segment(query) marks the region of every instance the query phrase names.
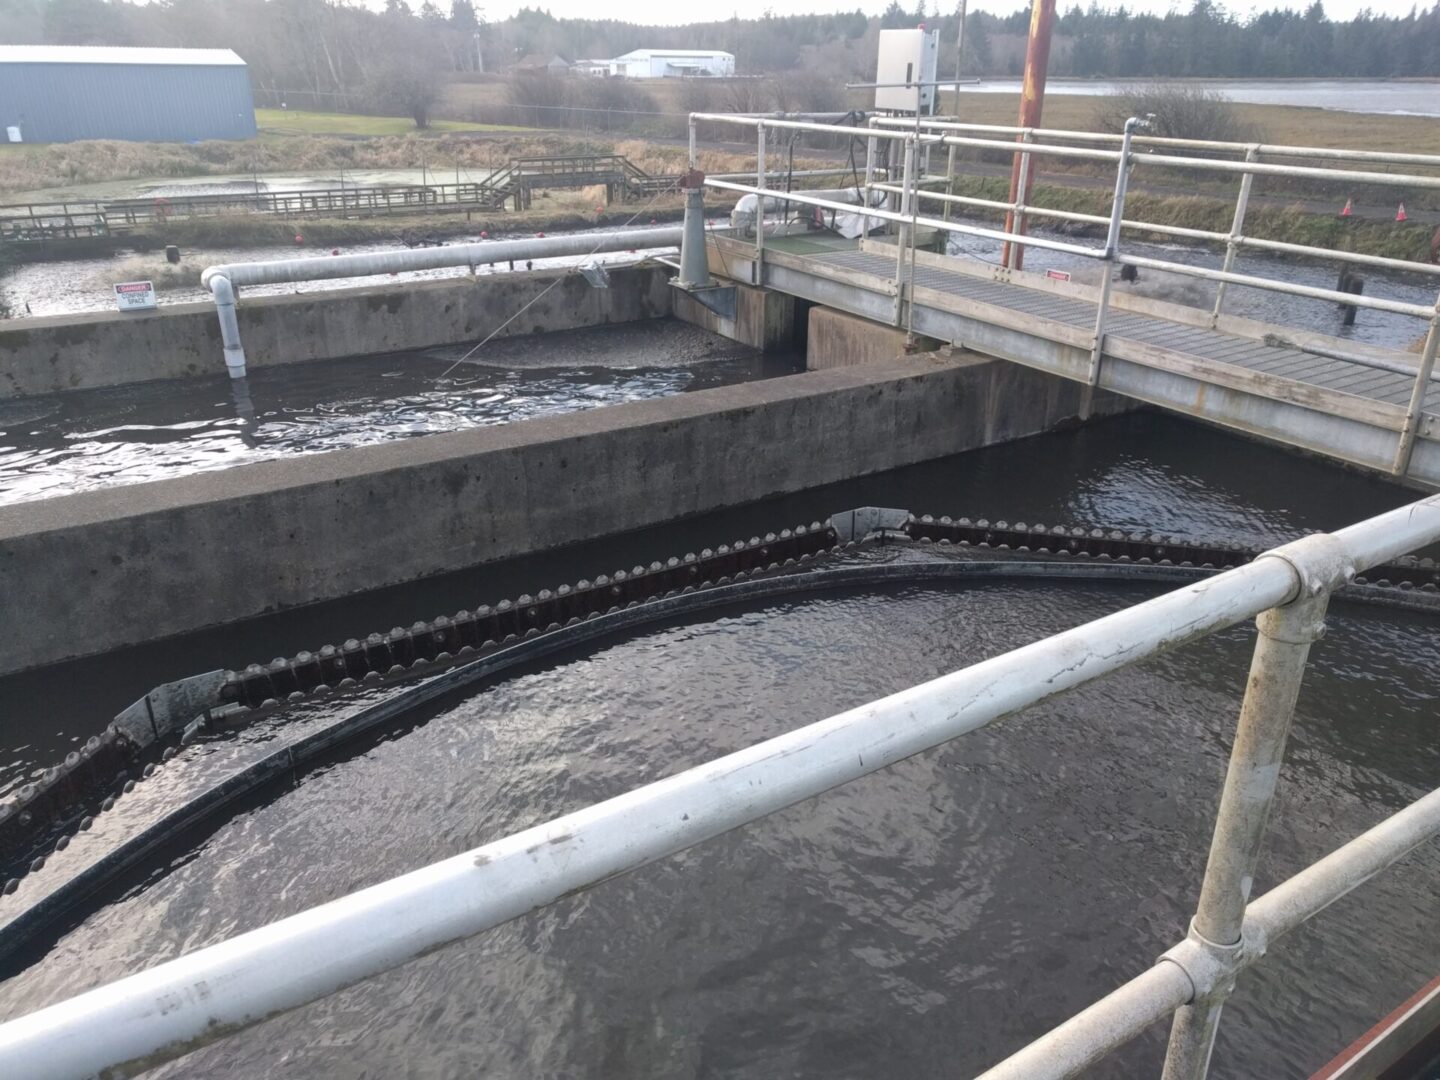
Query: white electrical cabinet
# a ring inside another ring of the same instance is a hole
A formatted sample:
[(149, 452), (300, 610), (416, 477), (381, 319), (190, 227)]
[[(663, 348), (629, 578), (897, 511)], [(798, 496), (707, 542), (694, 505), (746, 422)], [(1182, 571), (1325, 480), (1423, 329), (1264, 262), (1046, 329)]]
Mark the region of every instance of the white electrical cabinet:
[[(939, 30), (914, 29), (910, 30), (884, 30), (880, 31), (877, 69), (874, 108), (879, 111), (914, 113), (916, 109), (916, 83), (920, 84), (920, 108), (922, 113), (932, 113), (935, 99), (939, 46)], [(903, 84), (898, 86), (888, 86), (884, 84)]]

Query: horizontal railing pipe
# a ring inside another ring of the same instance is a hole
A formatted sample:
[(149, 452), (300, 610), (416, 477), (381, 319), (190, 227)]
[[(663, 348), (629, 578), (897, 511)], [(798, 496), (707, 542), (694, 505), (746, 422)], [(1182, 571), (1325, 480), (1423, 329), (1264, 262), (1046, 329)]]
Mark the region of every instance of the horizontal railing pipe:
[(1193, 997), (1193, 985), (1183, 969), (1173, 963), (1158, 963), (980, 1075), (976, 1080), (1057, 1080), (1079, 1074), (1150, 1027), (1169, 1016)]
[[(1128, 219), (1121, 222), (1122, 228), (1131, 231), (1142, 231), (1210, 241), (1223, 242), (1228, 239), (1227, 234), (1205, 230), (1151, 223)], [(1108, 225), (1110, 220), (1107, 216), (1060, 210), (1030, 204), (1023, 206), (1028, 215), (1075, 222)], [(920, 198), (949, 203), (980, 206), (986, 208), (1000, 210), (1012, 210), (1012, 204), (963, 196), (959, 196), (917, 188), (917, 194)], [(879, 184), (873, 186), (884, 191), (899, 191), (895, 186)]]
[[(1440, 264), (1419, 262), (1344, 250), (1323, 248), (1246, 236), (1233, 238), (1236, 246), (1262, 251), (1299, 255), (1320, 260), (1343, 262), (1401, 272), (1440, 276)], [(1227, 233), (1169, 225), (1126, 218), (1121, 226), (1128, 231), (1145, 232), (1226, 244), (1232, 239)], [(1014, 208), (1010, 203), (917, 188), (917, 197), (945, 203), (1006, 211)], [(1106, 225), (1109, 219), (1101, 215), (1062, 210), (1027, 204), (1026, 214), (1065, 221)], [(874, 188), (890, 192), (899, 192), (896, 185), (874, 184)]]
[[(1210, 140), (1200, 140), (1161, 136), (1137, 135), (1131, 140), (1134, 146), (1159, 147), (1214, 152), (1228, 152), (1243, 155), (1253, 150), (1258, 156), (1306, 158), (1320, 160), (1365, 161), (1380, 164), (1402, 164), (1440, 168), (1440, 155), (1358, 150)], [(1124, 137), (1120, 133), (1090, 132), (1066, 129), (1028, 128), (1004, 125), (983, 125), (921, 118), (921, 128), (942, 131), (960, 131), (1013, 136), (1030, 135), (1032, 139), (1054, 139), (1119, 145)], [(883, 127), (902, 127), (913, 131), (916, 122), (910, 118), (874, 117), (869, 123)]]
[(1246, 931), (1266, 944), (1298, 927), (1423, 844), (1440, 837), (1440, 789), (1434, 790), (1317, 862), (1304, 869), (1249, 904), (1245, 918)]
[[(1427, 319), (1434, 317), (1435, 308), (1425, 306), (1222, 271), (1181, 263), (1119, 253), (1113, 261), (1215, 281), (1253, 287), (1260, 289)], [(1019, 242), (1032, 247), (1063, 252), (1103, 262), (1104, 253), (1101, 249), (987, 228), (963, 224), (951, 219), (909, 216), (877, 208), (867, 211), (867, 217), (955, 232), (990, 240)], [(766, 190), (767, 197), (846, 212), (853, 212), (853, 206), (810, 197), (800, 192), (780, 193)], [(757, 193), (754, 187), (706, 178), (706, 187), (744, 193)], [(893, 190), (895, 185), (871, 184), (874, 189)], [(1330, 254), (1323, 249), (1312, 249), (1317, 258)], [(1224, 234), (1213, 234), (1217, 242), (1225, 240)], [(1135, 221), (1134, 227), (1143, 229), (1149, 226)], [(1027, 207), (1027, 212), (1034, 213), (1034, 208)]]
[(1115, 260), (1121, 263), (1214, 281), (1246, 286), (1277, 292), (1427, 319), (1434, 317), (1436, 310), (1434, 306), (1420, 305), (1286, 282), (1146, 257), (1121, 254)]
[(1200, 955), (1192, 939), (1171, 950), (1151, 968), (985, 1072), (977, 1080), (1061, 1080), (1072, 1077), (1208, 989), (1193, 977), (1230, 978), (1262, 959), (1269, 944), (1316, 915), (1423, 844), (1440, 837), (1440, 789), (1416, 801), (1250, 903), (1245, 910), (1241, 948), (1233, 950), (1229, 964), (1182, 966), (1182, 961)]
[[(1332, 180), (1351, 184), (1360, 183), (1394, 187), (1413, 187), (1440, 189), (1440, 177), (1318, 168), (1296, 165), (1184, 157), (1162, 154), (1134, 154), (1132, 160), (1135, 165), (1151, 165), (1235, 175), (1252, 174)], [(952, 136), (941, 133), (915, 135), (913, 120), (908, 128), (856, 127), (785, 121), (765, 121), (768, 128), (893, 139), (913, 138), (921, 145), (941, 145), (1016, 152), (1016, 143), (1008, 141)], [(1115, 163), (1120, 158), (1117, 151), (1027, 143), (1024, 152), (1044, 156)], [(733, 115), (717, 114), (694, 114), (700, 120), (749, 126), (761, 121)]]
[[(962, 225), (952, 221), (915, 216), (874, 208), (865, 210), (865, 217), (962, 233), (995, 240), (1019, 239), (1032, 246), (1099, 259), (1101, 252), (1082, 246), (974, 226)], [(813, 198), (802, 192), (782, 193), (767, 189), (764, 194), (770, 198), (849, 213), (855, 213), (855, 205)], [(707, 178), (704, 185), (720, 190), (748, 193), (759, 193), (757, 188)]]

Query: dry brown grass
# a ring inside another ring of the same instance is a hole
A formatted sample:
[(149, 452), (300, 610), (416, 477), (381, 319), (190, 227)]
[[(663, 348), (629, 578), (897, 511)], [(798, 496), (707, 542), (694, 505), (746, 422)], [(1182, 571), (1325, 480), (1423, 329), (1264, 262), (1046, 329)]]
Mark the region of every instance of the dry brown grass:
[[(1307, 107), (1245, 104), (1236, 102), (1232, 106), (1240, 120), (1263, 131), (1265, 141), (1278, 144), (1400, 152), (1440, 154), (1440, 125), (1434, 118), (1351, 113)], [(1044, 127), (1093, 130), (1100, 99), (1093, 97), (1071, 95), (1047, 95), (1044, 107)], [(961, 112), (967, 122), (1011, 126), (1017, 123), (1018, 98), (1003, 94), (961, 94)]]
[(189, 145), (92, 141), (42, 146), (6, 147), (0, 150), (0, 193), (12, 198), (22, 193), (116, 180), (258, 173), (313, 172), (336, 170), (419, 168), (422, 162), (439, 171), (456, 166), (488, 169), (515, 157), (607, 152), (610, 144), (578, 136), (540, 133), (385, 137), (358, 139), (301, 136), (245, 142), (208, 142)]

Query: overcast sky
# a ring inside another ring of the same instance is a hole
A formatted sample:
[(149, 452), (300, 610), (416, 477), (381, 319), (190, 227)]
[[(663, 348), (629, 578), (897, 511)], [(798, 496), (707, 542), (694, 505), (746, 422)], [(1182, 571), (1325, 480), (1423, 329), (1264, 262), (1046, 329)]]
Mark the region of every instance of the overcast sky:
[[(669, 0), (635, 0), (615, 9), (587, 0), (475, 0), (487, 19), (504, 19), (523, 6), (541, 7), (557, 17), (609, 17), (642, 24), (678, 24), (698, 20), (726, 19), (734, 14), (747, 18), (760, 17), (768, 8), (778, 14), (797, 14), (860, 9), (876, 15), (886, 7), (889, 0), (715, 0), (699, 5), (678, 4)], [(1348, 20), (1365, 7), (1380, 15), (1404, 15), (1411, 10), (1414, 0), (1325, 0), (1325, 10), (1331, 18)], [(1302, 8), (1308, 5), (1300, 0), (1272, 0), (1258, 3), (1228, 2), (1219, 5), (1242, 18), (1254, 11), (1281, 7)], [(1129, 10), (1162, 14), (1171, 9), (1187, 10), (1191, 0), (1131, 0), (1123, 5)], [(969, 9), (1006, 14), (1029, 6), (1028, 0), (969, 0)], [(1088, 0), (1078, 5), (1070, 0), (1057, 0), (1060, 11), (1076, 6), (1088, 6)], [(927, 6), (940, 5), (954, 11), (956, 6), (948, 0), (927, 0)], [(912, 8), (914, 0), (901, 0), (903, 7)], [(1120, 4), (1101, 0), (1102, 7), (1114, 7)], [(446, 0), (436, 0), (443, 9), (449, 8)], [(1425, 0), (1420, 6), (1427, 9), (1434, 0)], [(377, 0), (370, 0), (371, 6), (379, 6)]]

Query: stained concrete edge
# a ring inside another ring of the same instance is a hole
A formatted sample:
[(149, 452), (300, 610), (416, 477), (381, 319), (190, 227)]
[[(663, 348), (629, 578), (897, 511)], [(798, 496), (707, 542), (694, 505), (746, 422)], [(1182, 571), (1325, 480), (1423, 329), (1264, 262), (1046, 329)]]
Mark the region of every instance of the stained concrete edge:
[(993, 362), (986, 357), (970, 356), (942, 361), (932, 357), (908, 358), (820, 372), (808, 372), (651, 399), (328, 452), (297, 455), (163, 480), (117, 486), (0, 507), (0, 543), (36, 534), (342, 481), (348, 479), (472, 458), (483, 454), (604, 435), (611, 431), (663, 426), (709, 414), (831, 394), (838, 390), (883, 385), (935, 371), (937, 365), (954, 366)]
[[(10, 612), (45, 612), (44, 620), (13, 618), (0, 624), (0, 673), (12, 672), (411, 582), (524, 554), (545, 551), (955, 454), (1041, 432), (1078, 416), (1080, 386), (1005, 362), (966, 354), (928, 355), (796, 375), (564, 415), (284, 460), (12, 506), (0, 510), (0, 591)], [(1095, 402), (1097, 415), (1126, 407), (1106, 394)]]

